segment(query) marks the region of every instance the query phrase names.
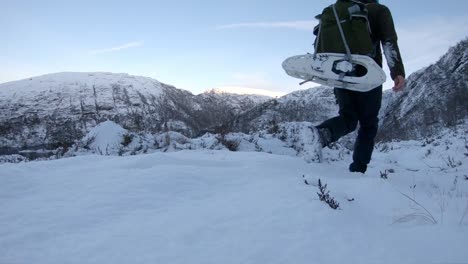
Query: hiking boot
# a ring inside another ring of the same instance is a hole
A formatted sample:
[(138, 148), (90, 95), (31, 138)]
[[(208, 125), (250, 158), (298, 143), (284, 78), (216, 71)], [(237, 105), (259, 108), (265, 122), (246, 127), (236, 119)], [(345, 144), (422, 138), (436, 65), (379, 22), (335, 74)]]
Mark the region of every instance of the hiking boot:
[(349, 169), (350, 172), (356, 172), (364, 174), (365, 173), (367, 169), (367, 165), (358, 163), (356, 162), (354, 162), (350, 164)]

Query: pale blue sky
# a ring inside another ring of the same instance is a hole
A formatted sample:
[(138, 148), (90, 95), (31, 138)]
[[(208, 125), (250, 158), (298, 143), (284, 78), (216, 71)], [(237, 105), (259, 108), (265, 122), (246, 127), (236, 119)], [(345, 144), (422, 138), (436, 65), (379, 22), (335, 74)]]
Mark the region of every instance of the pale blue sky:
[[(334, 0), (292, 0), (286, 1), (256, 0), (216, 1), (210, 0), (190, 1), (186, 0), (158, 1), (103, 1), (1, 0), (0, 6), (0, 83), (48, 73), (67, 71), (94, 71), (121, 72), (152, 77), (160, 81), (197, 93), (213, 88), (243, 87), (268, 90), (284, 94), (304, 87), (297, 86), (298, 81), (286, 75), (281, 68), (281, 63), (286, 57), (311, 51), (314, 38), (311, 32), (314, 22), (313, 17)], [(468, 1), (464, 0), (382, 0), (392, 11), (400, 38), (400, 44), (404, 60), (409, 73), (419, 69), (433, 62), (460, 40), (468, 35), (467, 25)]]

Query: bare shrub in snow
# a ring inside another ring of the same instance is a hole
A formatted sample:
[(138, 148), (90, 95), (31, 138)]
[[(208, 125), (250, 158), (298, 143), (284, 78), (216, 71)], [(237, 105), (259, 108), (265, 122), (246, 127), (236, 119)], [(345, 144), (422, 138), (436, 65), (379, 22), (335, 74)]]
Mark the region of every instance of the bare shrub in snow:
[(218, 134), (216, 137), (217, 140), (230, 151), (236, 151), (239, 149), (240, 141), (236, 140), (227, 139), (226, 134)]
[(399, 193), (411, 201), (417, 206), (414, 210), (414, 212), (403, 216), (394, 221), (394, 223), (401, 223), (408, 222), (415, 219), (421, 219), (425, 221), (426, 222), (433, 224), (437, 224), (438, 223), (436, 219), (433, 216), (430, 211), (429, 211), (422, 205), (414, 199), (407, 195), (401, 192)]
[(263, 148), (258, 144), (258, 141), (256, 141), (255, 144), (255, 151), (259, 152), (263, 152)]
[(468, 139), (465, 139), (465, 151), (467, 152), (464, 153), (465, 157), (468, 157)]
[(166, 132), (166, 133), (164, 137), (164, 146), (169, 146), (171, 142), (171, 139), (169, 133)]
[(123, 135), (123, 139), (122, 143), (121, 143), (123, 147), (127, 147), (132, 141), (133, 139), (133, 135), (131, 134), (127, 133)]
[(382, 144), (378, 144), (376, 147), (379, 151), (383, 153), (387, 153), (389, 151), (389, 147), (388, 144), (384, 143), (380, 143)]
[(21, 155), (17, 154), (14, 154), (10, 155), (1, 155), (0, 158), (0, 164), (5, 163), (17, 163), (30, 161), (25, 157)]
[(467, 200), (467, 204), (464, 212), (460, 220), (459, 224), (462, 225), (463, 225), (464, 221), (465, 218), (468, 213), (468, 202)]
[(323, 185), (322, 184), (321, 180), (319, 178), (318, 183), (319, 192), (317, 192), (318, 198), (319, 196), (320, 201), (322, 201), (329, 205), (329, 207), (335, 210), (339, 208), (339, 203), (329, 194), (329, 190), (327, 190), (327, 184)]
[(388, 179), (388, 174), (390, 173), (386, 170), (382, 171), (384, 172), (380, 171), (380, 177), (383, 179)]
[(91, 145), (95, 140), (95, 136), (89, 136), (91, 137), (86, 137), (84, 138), (80, 141), (75, 144), (75, 148), (82, 148), (86, 150), (91, 150)]
[(452, 156), (448, 156), (446, 160), (445, 158), (444, 160), (446, 164), (449, 168), (454, 168), (458, 167), (462, 165), (462, 162), (460, 161), (456, 161)]
[(426, 154), (425, 152), (425, 156), (426, 158), (430, 156), (432, 152), (432, 150), (431, 149), (427, 149)]
[(109, 151), (109, 145), (106, 145), (105, 149), (101, 148), (101, 146), (96, 147), (95, 151), (96, 151), (97, 154), (102, 155), (109, 156), (111, 155)]
[(275, 135), (279, 133), (280, 132), (280, 128), (278, 124), (275, 120), (272, 120), (269, 125), (268, 132), (270, 134)]

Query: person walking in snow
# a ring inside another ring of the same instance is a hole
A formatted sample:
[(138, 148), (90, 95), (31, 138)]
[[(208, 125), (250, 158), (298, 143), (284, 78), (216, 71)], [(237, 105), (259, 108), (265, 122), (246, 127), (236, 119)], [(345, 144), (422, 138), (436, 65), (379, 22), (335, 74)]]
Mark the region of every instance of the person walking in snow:
[[(339, 115), (335, 117), (325, 121), (317, 127), (321, 145), (325, 147), (347, 134), (354, 131), (359, 123), (359, 128), (353, 154), (353, 161), (348, 168), (352, 172), (356, 172), (365, 173), (371, 158), (374, 146), (374, 142), (378, 129), (378, 114), (381, 107), (382, 93), (382, 86), (379, 86), (367, 92), (363, 92), (353, 91), (345, 89), (335, 88), (334, 91), (339, 107)], [(390, 10), (385, 6), (378, 3), (378, 0), (358, 0), (366, 5), (373, 47), (371, 56), (381, 68), (382, 66), (382, 57), (381, 44), (383, 49), (394, 85), (393, 90), (396, 92), (403, 90), (405, 83), (405, 72), (397, 41), (397, 34), (395, 30), (392, 16)], [(352, 1), (350, 0), (337, 0), (340, 1)]]

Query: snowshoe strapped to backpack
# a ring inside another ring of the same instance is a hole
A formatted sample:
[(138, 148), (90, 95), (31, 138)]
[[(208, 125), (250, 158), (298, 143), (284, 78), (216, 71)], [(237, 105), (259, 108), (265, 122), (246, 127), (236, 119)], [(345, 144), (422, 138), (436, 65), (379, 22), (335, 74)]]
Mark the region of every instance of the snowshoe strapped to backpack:
[(369, 91), (381, 85), (386, 81), (386, 77), (385, 73), (382, 69), (371, 57), (373, 50), (370, 27), (368, 20), (366, 5), (358, 1), (352, 0), (338, 0), (335, 4), (325, 8), (322, 14), (318, 16), (320, 23), (313, 32), (318, 36), (315, 42), (315, 50), (314, 54), (309, 54), (294, 56), (287, 59), (283, 62), (282, 66), (288, 75), (304, 80), (301, 84), (311, 81), (327, 86), (363, 92)]

